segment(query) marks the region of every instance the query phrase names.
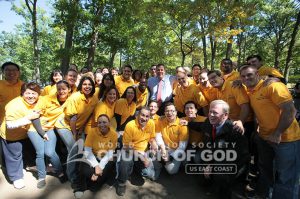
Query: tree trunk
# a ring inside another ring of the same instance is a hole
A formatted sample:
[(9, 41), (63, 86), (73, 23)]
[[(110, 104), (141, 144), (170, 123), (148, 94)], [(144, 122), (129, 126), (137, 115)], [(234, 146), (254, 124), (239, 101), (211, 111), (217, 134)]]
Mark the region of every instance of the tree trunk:
[(279, 47), (280, 43), (279, 45), (280, 40), (278, 38), (276, 41), (274, 52), (275, 50), (274, 64), (274, 68), (276, 68), (276, 70), (279, 66), (279, 57), (280, 51), (279, 53), (280, 49), (280, 45)]
[(204, 61), (203, 59), (204, 63), (203, 62), (205, 68), (206, 66), (207, 68), (208, 60), (207, 51), (206, 38), (204, 35), (202, 38), (203, 47), (203, 51), (202, 49), (203, 53), (203, 55)]
[(211, 70), (214, 70), (215, 59), (216, 51), (216, 42), (213, 37), (214, 36), (210, 36), (211, 51)]
[(238, 55), (237, 66), (240, 66), (242, 57), (242, 52), (243, 38), (243, 31), (242, 33), (238, 35), (238, 39), (237, 43), (238, 49)]
[(73, 24), (69, 24), (67, 27), (65, 38), (65, 46), (63, 50), (61, 61), (61, 69), (64, 74), (66, 73), (69, 67), (71, 56), (72, 46), (73, 40), (74, 26)]
[[(233, 38), (232, 34), (229, 38), (229, 41), (227, 42), (226, 57), (228, 59), (230, 59), (232, 52), (232, 46)], [(230, 25), (230, 30), (232, 30), (234, 28), (233, 25)]]
[(300, 21), (300, 10), (297, 15), (297, 20), (294, 27), (291, 37), (291, 40), (289, 45), (288, 52), (287, 56), (286, 61), (284, 72), (284, 76), (287, 81), (288, 81), (288, 73), (290, 65), (290, 64), (292, 57), (293, 48), (295, 43), (296, 37), (299, 29)]
[(90, 48), (89, 48), (87, 60), (86, 65), (89, 71), (92, 71), (94, 63), (94, 60), (97, 43), (98, 37), (98, 30), (95, 30), (95, 27), (94, 30), (93, 30), (91, 39), (90, 44)]
[(111, 68), (114, 66), (113, 62), (114, 64), (114, 59), (117, 52), (117, 50), (113, 49), (111, 49), (111, 54), (109, 62), (109, 67), (111, 67)]

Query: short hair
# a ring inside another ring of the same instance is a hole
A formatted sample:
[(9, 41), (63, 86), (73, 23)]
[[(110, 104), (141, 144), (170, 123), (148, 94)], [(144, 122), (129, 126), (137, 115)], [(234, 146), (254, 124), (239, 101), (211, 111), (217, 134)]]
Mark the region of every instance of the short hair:
[(225, 62), (229, 62), (232, 66), (233, 64), (233, 63), (231, 59), (225, 58), (221, 60), (221, 63), (227, 61)]
[(257, 69), (255, 66), (248, 64), (243, 64), (245, 65), (241, 65), (239, 68), (239, 73), (240, 73), (244, 70), (250, 68), (258, 70)]
[(131, 69), (131, 73), (133, 70), (133, 69), (131, 65), (127, 64), (128, 65), (125, 65), (124, 64), (123, 69), (126, 68), (126, 67)]
[(98, 121), (100, 117), (106, 117), (110, 123), (110, 119), (107, 114), (100, 114), (97, 119), (97, 121)]
[(171, 102), (167, 102), (166, 104), (165, 102), (164, 108), (164, 112), (168, 106), (174, 106), (176, 110), (176, 108), (175, 105)]
[(71, 73), (71, 71), (76, 73), (78, 76), (78, 71), (72, 68), (69, 68), (66, 73), (66, 76), (70, 71)]
[(201, 70), (201, 65), (199, 64), (193, 64), (192, 69), (192, 71), (195, 67), (199, 67)]
[(105, 101), (107, 97), (108, 92), (112, 90), (115, 90), (116, 92), (116, 99), (117, 101), (120, 97), (118, 90), (115, 85), (113, 85), (105, 89), (103, 96), (103, 101)]
[(65, 84), (70, 90), (71, 88), (69, 84), (66, 80), (61, 80), (57, 82), (56, 85), (56, 86), (60, 84)]
[(184, 109), (185, 109), (187, 104), (193, 104), (197, 110), (197, 104), (193, 101), (187, 101), (184, 105)]
[(128, 86), (121, 97), (122, 98), (126, 98), (126, 96), (128, 89), (133, 89), (134, 93), (133, 103), (134, 101), (136, 104), (137, 100), (137, 97), (136, 90), (133, 86), (129, 86), (129, 88)]
[(160, 63), (156, 65), (156, 69), (157, 68), (161, 66), (164, 68), (165, 68), (165, 65), (161, 63)]
[(82, 76), (82, 77), (77, 88), (77, 90), (81, 92), (83, 83), (85, 80), (89, 80), (92, 86), (92, 90), (90, 94), (89, 95), (89, 96), (93, 96), (95, 92), (95, 84), (91, 77), (87, 76)]
[(80, 72), (82, 73), (85, 68), (89, 73), (89, 71), (88, 67), (84, 67), (82, 68), (81, 68)]
[(6, 66), (11, 65), (15, 66), (18, 70), (19, 72), (20, 70), (20, 69), (19, 65), (13, 62), (6, 62), (4, 63), (3, 63), (1, 67), (3, 73), (3, 71), (4, 71)]
[(146, 110), (150, 112), (150, 108), (147, 106), (142, 106), (140, 109), (139, 113), (141, 113), (142, 110)]
[(218, 70), (212, 70), (208, 71), (208, 72), (207, 76), (208, 75), (215, 73), (217, 76), (221, 77), (222, 75), (220, 71)]
[(39, 96), (41, 92), (40, 86), (36, 83), (34, 82), (30, 82), (28, 83), (24, 83), (21, 87), (21, 96), (23, 96), (23, 95), (27, 89), (29, 89), (38, 93)]
[(247, 63), (250, 59), (254, 58), (257, 58), (260, 62), (263, 61), (261, 56), (257, 54), (253, 55), (251, 55), (246, 58)]
[(229, 114), (230, 107), (229, 107), (228, 103), (222, 100), (215, 100), (211, 102), (210, 105), (211, 106), (218, 105), (222, 105), (223, 112)]
[(208, 73), (210, 71), (206, 68), (202, 68), (204, 69), (201, 69), (200, 74), (204, 73)]
[(55, 83), (53, 79), (53, 76), (58, 73), (62, 76), (63, 79), (63, 74), (61, 70), (59, 69), (55, 69), (51, 72), (50, 77), (51, 85), (54, 85)]
[(158, 104), (157, 100), (150, 100), (148, 103), (149, 106), (151, 103), (155, 103)]

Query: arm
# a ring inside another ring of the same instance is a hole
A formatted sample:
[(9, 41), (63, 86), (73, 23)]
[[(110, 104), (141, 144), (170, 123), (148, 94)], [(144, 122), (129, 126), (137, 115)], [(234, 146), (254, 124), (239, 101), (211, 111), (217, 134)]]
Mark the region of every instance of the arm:
[(31, 123), (31, 119), (32, 120), (36, 119), (40, 117), (40, 115), (39, 111), (33, 111), (31, 112), (27, 115), (24, 117), (16, 120), (6, 121), (6, 124), (8, 129), (12, 129), (20, 127)]
[(241, 108), (239, 116), (239, 120), (235, 121), (233, 121), (234, 129), (238, 131), (238, 132), (243, 134), (245, 130), (243, 125), (245, 122), (249, 114), (250, 110), (250, 108), (249, 103), (243, 103), (245, 104), (241, 104), (240, 107)]
[(88, 161), (90, 163), (93, 168), (98, 165), (98, 162), (95, 156), (92, 151), (92, 148), (90, 147), (84, 147), (84, 151), (86, 152), (85, 154)]
[(184, 152), (187, 146), (188, 142), (189, 141), (180, 141), (179, 144), (178, 148), (173, 152), (172, 156), (175, 158), (177, 158), (181, 153), (182, 155), (183, 150)]
[(77, 115), (73, 115), (70, 119), (70, 127), (73, 134), (73, 135), (77, 136), (77, 132), (78, 134), (76, 127)]
[(281, 111), (278, 124), (276, 128), (272, 134), (267, 138), (268, 141), (279, 144), (281, 140), (281, 134), (285, 132), (287, 128), (291, 125), (295, 117), (295, 113), (296, 113), (294, 105), (292, 101), (288, 101), (279, 105), (279, 107)]
[(108, 150), (103, 158), (101, 158), (101, 160), (99, 164), (99, 166), (103, 171), (106, 165), (109, 161), (109, 160), (113, 158), (113, 155), (114, 151), (112, 150)]

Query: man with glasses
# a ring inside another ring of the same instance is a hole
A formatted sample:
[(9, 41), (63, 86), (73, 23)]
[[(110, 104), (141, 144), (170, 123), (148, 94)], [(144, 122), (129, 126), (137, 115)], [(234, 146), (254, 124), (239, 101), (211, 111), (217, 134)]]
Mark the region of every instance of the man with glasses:
[(134, 80), (132, 78), (132, 66), (130, 65), (125, 65), (123, 68), (123, 70), (122, 75), (114, 77), (115, 83), (115, 85), (120, 95), (121, 96), (122, 96), (127, 87), (134, 85)]
[(177, 116), (177, 112), (174, 104), (168, 102), (165, 106), (165, 117), (159, 119), (158, 122), (156, 132), (156, 141), (161, 151), (161, 156), (165, 165), (166, 171), (170, 174), (174, 174), (178, 173), (181, 163), (185, 158), (185, 150), (187, 146), (188, 142), (188, 133), (187, 126), (182, 126), (178, 117)]

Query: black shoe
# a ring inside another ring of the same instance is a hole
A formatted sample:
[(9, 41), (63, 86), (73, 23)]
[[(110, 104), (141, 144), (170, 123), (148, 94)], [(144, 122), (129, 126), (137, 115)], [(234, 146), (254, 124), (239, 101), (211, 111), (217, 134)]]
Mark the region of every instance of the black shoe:
[(117, 195), (121, 196), (125, 196), (124, 195), (126, 191), (126, 185), (124, 184), (125, 185), (117, 184), (116, 191)]
[(59, 181), (63, 184), (64, 183), (68, 181), (68, 177), (65, 175), (61, 175), (63, 176), (58, 176)]
[(45, 179), (39, 179), (37, 184), (37, 188), (41, 189), (41, 188), (45, 187), (46, 183)]

